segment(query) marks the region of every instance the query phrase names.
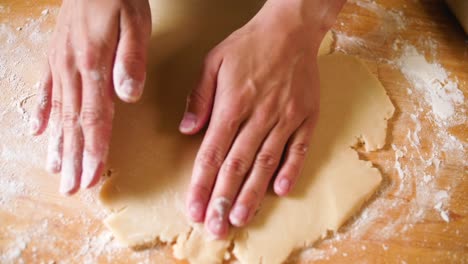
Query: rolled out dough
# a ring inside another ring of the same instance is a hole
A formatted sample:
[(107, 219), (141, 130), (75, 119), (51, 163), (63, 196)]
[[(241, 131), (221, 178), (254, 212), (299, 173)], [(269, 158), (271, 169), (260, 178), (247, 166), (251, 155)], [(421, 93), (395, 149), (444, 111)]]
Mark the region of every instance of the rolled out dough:
[[(321, 85), (321, 108), (320, 119), (312, 139), (311, 150), (302, 175), (292, 194), (285, 198), (279, 198), (272, 193), (268, 193), (260, 210), (250, 225), (243, 229), (234, 229), (228, 241), (212, 241), (204, 232), (203, 226), (187, 222), (184, 211), (184, 201), (195, 155), (203, 135), (192, 137), (182, 136), (176, 128), (184, 110), (186, 95), (198, 78), (203, 55), (215, 44), (255, 13), (261, 1), (222, 1), (206, 1), (207, 6), (203, 8), (187, 1), (163, 0), (152, 3), (159, 12), (153, 13), (156, 22), (153, 34), (153, 41), (145, 95), (142, 101), (136, 105), (118, 105), (110, 157), (111, 178), (106, 181), (101, 192), (101, 202), (114, 212), (105, 221), (118, 240), (128, 246), (137, 247), (159, 242), (173, 243), (174, 255), (196, 264), (221, 263), (231, 245), (234, 256), (243, 263), (283, 263), (294, 249), (310, 245), (329, 230), (337, 230), (379, 186), (381, 175), (369, 162), (360, 160), (352, 147), (362, 141), (367, 151), (376, 150), (384, 146), (388, 119), (393, 115), (394, 108), (380, 83), (357, 58), (341, 54), (324, 55), (319, 58)], [(329, 50), (330, 38), (328, 37), (320, 52), (325, 53)], [(170, 16), (173, 11), (179, 16)]]

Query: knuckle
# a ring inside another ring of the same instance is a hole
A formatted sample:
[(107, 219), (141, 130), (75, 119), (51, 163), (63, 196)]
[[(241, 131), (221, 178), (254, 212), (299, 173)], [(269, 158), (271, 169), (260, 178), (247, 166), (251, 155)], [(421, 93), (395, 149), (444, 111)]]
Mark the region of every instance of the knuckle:
[(237, 130), (242, 121), (243, 115), (242, 113), (231, 109), (231, 110), (226, 111), (222, 117), (220, 119), (220, 125), (230, 131)]
[(225, 116), (231, 118), (229, 119), (234, 119), (238, 117), (243, 111), (243, 110), (245, 107), (246, 106), (241, 103), (242, 100), (239, 99), (240, 97), (236, 98), (235, 98), (228, 104), (227, 105), (225, 112)]
[(78, 57), (79, 64), (80, 68), (86, 71), (91, 71), (96, 69), (98, 65), (98, 60), (97, 55), (98, 57), (98, 52), (93, 47), (87, 46), (81, 51), (79, 56)]
[(240, 176), (244, 174), (248, 171), (248, 164), (245, 160), (241, 158), (235, 157), (236, 158), (231, 158), (227, 159), (223, 165), (223, 171), (228, 175), (236, 176)]
[(263, 169), (268, 171), (272, 171), (276, 169), (278, 162), (279, 164), (279, 159), (274, 155), (268, 152), (262, 152), (264, 153), (259, 153), (255, 162), (255, 166), (256, 166)]
[(196, 182), (191, 184), (190, 189), (192, 190), (191, 195), (195, 200), (199, 198), (201, 198), (205, 200), (208, 199), (211, 192), (211, 190), (209, 186), (204, 183), (200, 182)]
[(85, 154), (90, 156), (93, 157), (102, 158), (103, 150), (103, 146), (99, 144), (85, 144), (84, 147)]
[(72, 55), (68, 52), (64, 52), (63, 56), (57, 57), (56, 58), (55, 62), (56, 68), (63, 69), (68, 72), (71, 72), (74, 68), (74, 59)]
[(303, 119), (305, 115), (306, 112), (303, 107), (295, 103), (291, 103), (293, 104), (288, 105), (285, 112), (284, 113), (286, 119), (289, 120), (294, 120)]
[(252, 187), (247, 190), (247, 200), (249, 200), (251, 204), (252, 203), (256, 203), (256, 201), (260, 200), (261, 196), (261, 193), (258, 187)]
[(213, 169), (217, 170), (221, 167), (224, 157), (220, 149), (216, 147), (210, 147), (204, 150), (203, 150), (198, 154), (197, 158), (197, 162), (202, 169)]
[(82, 111), (81, 112), (81, 123), (84, 128), (89, 127), (104, 126), (111, 118), (111, 114), (106, 112), (104, 109), (96, 109), (93, 107), (83, 107)]
[(189, 104), (192, 103), (199, 105), (207, 105), (208, 103), (208, 99), (201, 93), (199, 89), (193, 89), (188, 98), (188, 102)]
[(138, 49), (136, 48), (132, 49), (131, 48), (127, 49), (122, 56), (122, 60), (124, 64), (126, 64), (129, 69), (141, 67), (143, 64), (144, 60), (143, 53)]
[(272, 124), (276, 118), (275, 112), (267, 109), (268, 110), (263, 110), (256, 113), (255, 121), (259, 126), (263, 126), (268, 125), (268, 126)]
[(52, 100), (51, 104), (51, 108), (52, 112), (57, 113), (57, 114), (60, 113), (61, 109), (62, 109), (62, 105), (61, 101), (57, 100)]
[(307, 154), (309, 147), (309, 143), (307, 142), (301, 142), (297, 143), (293, 143), (290, 147), (289, 152), (294, 155), (304, 158)]
[(94, 127), (99, 125), (104, 121), (104, 117), (101, 111), (99, 111), (95, 109), (88, 108), (84, 108), (81, 113), (81, 122), (83, 127)]
[(192, 189), (196, 189), (195, 190), (200, 192), (202, 193), (206, 193), (210, 192), (210, 188), (205, 184), (198, 182), (192, 184)]
[(231, 131), (233, 130), (237, 130), (241, 122), (240, 117), (241, 116), (235, 116), (234, 118), (230, 118), (225, 120), (226, 127)]
[(285, 178), (293, 179), (298, 176), (298, 175), (300, 171), (300, 165), (297, 160), (296, 162), (291, 162), (285, 166), (284, 171), (282, 173)]
[(258, 96), (258, 89), (255, 84), (250, 84), (249, 85), (250, 81), (246, 81), (249, 83), (244, 85), (239, 85), (240, 89), (236, 91), (236, 95), (237, 99), (233, 101), (233, 106), (241, 107), (242, 105), (242, 109), (246, 107), (246, 102), (251, 102), (255, 100), (256, 96)]
[(62, 118), (63, 129), (65, 130), (74, 129), (79, 126), (79, 115), (75, 111), (69, 110), (64, 110), (61, 116)]

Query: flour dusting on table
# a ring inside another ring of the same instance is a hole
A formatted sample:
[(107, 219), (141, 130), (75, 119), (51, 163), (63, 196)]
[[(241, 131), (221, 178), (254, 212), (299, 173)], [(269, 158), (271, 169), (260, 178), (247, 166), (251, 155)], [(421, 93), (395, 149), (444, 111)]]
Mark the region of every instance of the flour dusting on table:
[[(401, 56), (396, 63), (411, 84), (413, 89), (416, 89), (421, 92), (426, 102), (432, 109), (432, 113), (438, 126), (462, 124), (466, 121), (465, 109), (459, 108), (464, 102), (464, 97), (462, 91), (458, 89), (458, 85), (456, 81), (449, 78), (448, 72), (438, 63), (432, 63), (428, 62), (423, 54), (419, 53), (415, 47), (411, 45), (405, 45)], [(459, 110), (458, 114), (455, 109)]]
[[(407, 120), (412, 124), (404, 130), (404, 141), (391, 143), (392, 156), (385, 165), (384, 173), (396, 175), (378, 197), (364, 209), (346, 229), (323, 242), (325, 249), (310, 248), (302, 252), (301, 257), (313, 260), (326, 260), (337, 254), (347, 258), (348, 252), (340, 252), (333, 244), (347, 238), (358, 240), (364, 237), (371, 240), (384, 240), (409, 231), (418, 223), (427, 219), (452, 223), (453, 215), (449, 209), (452, 193), (463, 177), (459, 175), (441, 183), (440, 177), (447, 168), (461, 160), (467, 166), (467, 144), (454, 136), (450, 131), (451, 127), (466, 123), (467, 102), (461, 91), (459, 81), (437, 61), (437, 42), (429, 38), (422, 38), (419, 44), (425, 47), (425, 51), (416, 49), (416, 44), (395, 38), (391, 47), (397, 56), (391, 61), (376, 59), (393, 67), (407, 79), (405, 93), (412, 105), (399, 118)], [(58, 194), (41, 191), (59, 186), (57, 176), (20, 174), (18, 168), (24, 168), (27, 172), (44, 166), (45, 137), (33, 138), (29, 136), (27, 123), (32, 104), (36, 98), (36, 92), (33, 86), (39, 78), (39, 74), (24, 76), (24, 72), (39, 72), (51, 32), (40, 30), (51, 14), (57, 14), (58, 8), (48, 8), (40, 12), (39, 17), (26, 19), (16, 27), (0, 23), (0, 41), (7, 44), (0, 49), (0, 86), (8, 88), (0, 92), (11, 100), (0, 101), (0, 123), (2, 127), (0, 142), (0, 207), (7, 217), (37, 208), (42, 209), (41, 205), (32, 203), (29, 196), (39, 200), (41, 196), (52, 197), (57, 208), (67, 208), (67, 198), (61, 198)], [(75, 197), (84, 205), (79, 208), (71, 208), (64, 212), (57, 212), (52, 209), (31, 215), (17, 226), (0, 226), (1, 239), (8, 241), (0, 248), (0, 263), (53, 263), (57, 260), (44, 258), (41, 251), (58, 256), (64, 244), (71, 249), (70, 258), (78, 259), (85, 263), (93, 263), (100, 257), (112, 260), (112, 256), (122, 251), (113, 239), (110, 233), (102, 228), (100, 221), (106, 214), (96, 202), (96, 192), (88, 192)], [(409, 27), (410, 22), (404, 13), (394, 10), (387, 10), (374, 1), (354, 1), (355, 4), (378, 15), (384, 14), (386, 24), (377, 30), (381, 35), (394, 34)], [(374, 55), (373, 48), (367, 45), (366, 36), (354, 36), (337, 31), (337, 51)], [(76, 233), (76, 239), (64, 242), (59, 228), (77, 224), (83, 227), (84, 233)], [(133, 262), (151, 263), (149, 252), (139, 252), (130, 256)], [(401, 211), (400, 216), (391, 222), (385, 221), (388, 213)], [(11, 11), (9, 6), (0, 5), (0, 14), (7, 14)], [(382, 223), (377, 231), (369, 234), (371, 225)], [(40, 186), (33, 184), (33, 177), (50, 180), (40, 181)], [(382, 251), (392, 250), (391, 246), (382, 243)], [(32, 259), (23, 259), (24, 252), (31, 252)], [(35, 244), (43, 241), (44, 237), (49, 238), (46, 245)], [(394, 192), (394, 197), (387, 196), (388, 192)], [(431, 149), (423, 153), (421, 147)], [(11, 142), (22, 142), (17, 144), (8, 144)]]
[[(437, 41), (428, 37), (421, 37), (413, 43), (403, 39), (399, 33), (413, 23), (421, 23), (411, 19), (401, 12), (387, 13), (391, 11), (374, 1), (363, 1), (353, 0), (352, 3), (379, 16), (385, 13), (387, 25), (376, 25), (375, 31), (357, 36), (344, 32), (335, 32), (336, 42), (335, 50), (365, 58), (372, 62), (377, 62), (385, 66), (381, 69), (399, 72), (407, 81), (404, 93), (389, 96), (403, 96), (407, 102), (398, 119), (404, 120), (411, 125), (407, 127), (399, 127), (404, 140), (390, 142), (389, 146), (393, 153), (392, 157), (381, 165), (385, 175), (395, 175), (371, 203), (342, 230), (323, 242), (319, 249), (312, 248), (300, 255), (307, 260), (327, 260), (332, 256), (338, 254), (345, 257), (344, 252), (339, 253), (334, 250), (336, 244), (343, 240), (357, 242), (362, 240), (383, 241), (401, 236), (415, 228), (417, 223), (440, 221), (451, 223), (454, 214), (449, 209), (453, 192), (463, 181), (466, 170), (456, 174), (451, 170), (455, 165), (468, 167), (467, 143), (458, 138), (451, 133), (451, 128), (458, 126), (466, 126), (468, 104), (460, 88), (459, 80), (454, 76), (438, 61), (439, 49)], [(392, 60), (374, 51), (387, 43), (384, 42), (394, 42), (390, 46), (395, 56)], [(383, 36), (381, 40), (368, 41), (368, 36)], [(381, 244), (384, 251), (392, 250), (391, 245)], [(394, 126), (399, 126), (399, 120), (395, 120)], [(455, 235), (460, 235), (460, 231), (456, 230)], [(389, 214), (397, 216), (389, 218)]]
[[(0, 263), (57, 263), (61, 260), (52, 256), (63, 256), (64, 246), (72, 251), (67, 253), (69, 259), (61, 259), (66, 262), (95, 263), (99, 259), (106, 259), (110, 263), (116, 254), (131, 251), (118, 246), (109, 231), (102, 227), (101, 221), (108, 213), (99, 206), (96, 198), (97, 190), (80, 194), (73, 198), (63, 198), (57, 193), (58, 175), (48, 175), (44, 169), (47, 137), (31, 137), (28, 132), (28, 122), (32, 108), (37, 98), (37, 80), (39, 80), (43, 63), (46, 58), (46, 45), (52, 31), (42, 29), (50, 16), (57, 14), (58, 8), (48, 8), (41, 11), (38, 17), (25, 19), (11, 22), (21, 25), (0, 24), (0, 41), (2, 45), (0, 52), (0, 85), (3, 98), (9, 99), (0, 101), (0, 124), (1, 128), (0, 147), (0, 218), (19, 218), (10, 224), (0, 226), (0, 238), (2, 242), (0, 249)], [(129, 253), (130, 262), (150, 263), (150, 253)], [(69, 226), (80, 226), (84, 232), (65, 242), (63, 236)], [(82, 205), (82, 209), (70, 208), (62, 212), (54, 210), (67, 207), (68, 199), (77, 199)], [(36, 202), (46, 196), (51, 201), (48, 207)], [(10, 13), (10, 7), (0, 6), (0, 13)], [(41, 176), (33, 172), (42, 171)], [(31, 216), (30, 212), (38, 212)]]

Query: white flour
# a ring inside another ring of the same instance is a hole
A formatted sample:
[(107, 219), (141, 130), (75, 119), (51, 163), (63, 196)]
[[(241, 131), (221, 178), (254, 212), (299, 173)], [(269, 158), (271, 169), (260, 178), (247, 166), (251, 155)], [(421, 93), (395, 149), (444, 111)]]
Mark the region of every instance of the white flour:
[[(467, 160), (466, 145), (449, 132), (449, 127), (466, 122), (466, 102), (459, 88), (458, 81), (436, 60), (430, 61), (425, 57), (437, 57), (437, 42), (428, 38), (421, 38), (418, 43), (428, 50), (427, 54), (401, 39), (396, 37), (391, 47), (398, 56), (395, 61), (385, 61), (378, 57), (374, 60), (392, 65), (407, 79), (409, 85), (404, 91), (412, 105), (402, 113), (399, 119), (408, 121), (409, 127), (400, 128), (404, 133), (400, 142), (392, 142), (390, 159), (383, 165), (383, 175), (396, 175), (375, 201), (369, 204), (346, 229), (322, 243), (321, 249), (311, 248), (302, 252), (301, 258), (316, 260), (326, 260), (335, 255), (348, 256), (348, 252), (340, 252), (334, 245), (344, 239), (385, 241), (410, 230), (418, 223), (425, 220), (439, 220), (449, 223), (453, 220), (449, 207), (453, 190), (459, 185), (460, 178), (449, 179), (442, 187), (439, 180), (448, 166)], [(19, 167), (38, 168), (43, 166), (46, 149), (45, 138), (33, 138), (29, 136), (27, 123), (36, 92), (32, 86), (41, 76), (24, 77), (24, 72), (38, 72), (37, 67), (42, 64), (46, 42), (51, 32), (41, 32), (41, 24), (58, 11), (54, 8), (44, 10), (39, 18), (26, 20), (18, 27), (13, 28), (8, 25), (0, 24), (0, 43), (7, 43), (0, 50), (0, 87), (8, 87), (1, 93), (12, 100), (0, 102), (0, 125), (9, 124), (2, 127), (0, 141), (0, 209), (13, 215), (31, 211), (22, 208), (28, 205), (25, 198), (31, 197), (39, 201), (41, 195), (52, 196), (56, 194), (38, 192), (51, 185), (58, 186), (58, 177), (50, 176), (50, 182), (37, 187), (30, 178), (36, 175), (18, 175)], [(71, 250), (70, 257), (85, 263), (95, 263), (99, 257), (113, 261), (112, 257), (124, 252), (116, 243), (109, 232), (104, 230), (100, 221), (107, 215), (96, 202), (97, 192), (84, 192), (75, 198), (81, 202), (82, 207), (68, 209), (72, 212), (42, 212), (30, 217), (35, 220), (28, 221), (25, 228), (18, 230), (18, 226), (0, 226), (0, 236), (7, 238), (0, 248), (0, 263), (24, 263), (23, 254), (33, 252), (31, 263), (55, 263), (55, 259), (45, 259), (38, 256), (44, 250), (52, 255), (63, 256), (61, 249), (65, 246)], [(384, 14), (386, 23), (380, 30), (386, 34), (395, 33), (408, 27), (409, 20), (400, 12), (392, 10), (388, 12), (375, 2), (351, 1), (363, 8), (379, 15)], [(371, 47), (366, 46), (366, 36), (354, 36), (338, 33), (336, 50), (357, 54), (361, 53), (375, 55)], [(63, 236), (56, 227), (79, 226), (82, 231), (74, 240), (62, 241)], [(151, 263), (150, 251), (131, 253), (129, 262)], [(67, 208), (67, 199), (54, 198), (58, 208)], [(9, 7), (0, 5), (0, 14), (11, 12)], [(382, 251), (391, 250), (391, 246), (383, 242)], [(388, 216), (396, 212), (398, 216), (388, 221)], [(44, 241), (45, 236), (48, 244), (34, 245)], [(359, 244), (362, 251), (371, 249)], [(397, 198), (387, 196), (391, 191)], [(423, 153), (422, 147), (432, 150)], [(21, 144), (8, 144), (11, 142), (21, 142)]]
[(427, 104), (431, 106), (434, 119), (439, 126), (448, 125), (460, 124), (465, 122), (465, 110), (461, 108), (457, 114), (455, 109), (464, 103), (464, 98), (463, 93), (459, 90), (456, 80), (451, 80), (447, 72), (439, 63), (429, 63), (423, 54), (419, 53), (415, 47), (411, 45), (404, 45), (401, 57), (395, 62), (412, 86), (412, 88), (418, 90), (423, 96)]
[[(0, 212), (6, 216), (15, 214), (23, 223), (15, 222), (5, 226), (0, 226), (0, 238), (2, 242), (0, 249), (0, 263), (66, 263), (71, 262), (96, 263), (98, 258), (112, 262), (116, 256), (125, 254), (131, 263), (151, 263), (151, 258), (155, 251), (135, 252), (119, 246), (100, 221), (107, 216), (107, 212), (100, 207), (97, 200), (98, 190), (83, 192), (76, 196), (73, 204), (79, 204), (82, 208), (67, 208), (68, 198), (61, 197), (57, 192), (58, 176), (46, 175), (44, 170), (47, 141), (45, 136), (35, 138), (29, 135), (29, 115), (37, 98), (37, 85), (32, 85), (40, 79), (40, 71), (45, 55), (47, 41), (51, 34), (50, 30), (45, 31), (41, 29), (47, 20), (58, 12), (57, 8), (44, 9), (38, 18), (29, 18), (19, 22), (20, 27), (13, 27), (0, 23), (0, 42), (5, 43), (0, 50), (0, 85), (3, 98), (9, 98), (9, 100), (0, 100)], [(79, 234), (73, 239), (64, 241), (62, 230), (66, 230), (68, 226), (78, 226)], [(45, 195), (50, 200), (48, 208), (34, 202), (43, 200)], [(0, 6), (0, 13), (9, 13), (11, 8)], [(31, 171), (43, 171), (43, 175), (29, 175)], [(71, 250), (64, 255), (64, 248)], [(62, 258), (54, 259), (54, 255)], [(23, 255), (30, 257), (26, 260)], [(31, 215), (37, 209), (37, 213)]]
[[(404, 76), (409, 86), (404, 89), (407, 102), (401, 110), (400, 115), (393, 126), (405, 133), (399, 135), (400, 141), (394, 140), (391, 145), (393, 156), (385, 156), (388, 160), (380, 165), (384, 175), (395, 175), (390, 182), (372, 202), (348, 225), (339, 233), (321, 243), (320, 249), (312, 249), (301, 255), (310, 260), (326, 260), (335, 254), (329, 249), (343, 240), (357, 242), (362, 240), (383, 241), (390, 239), (397, 239), (414, 228), (416, 224), (427, 221), (442, 221), (451, 224), (452, 218), (449, 208), (453, 191), (463, 180), (463, 174), (467, 171), (450, 172), (446, 169), (456, 167), (461, 169), (468, 164), (467, 145), (450, 133), (450, 127), (466, 123), (467, 103), (459, 86), (458, 80), (447, 71), (442, 64), (437, 62), (438, 44), (434, 39), (421, 37), (413, 45), (400, 37), (398, 31), (406, 28), (410, 24), (415, 22), (400, 12), (390, 14), (385, 19), (389, 24), (379, 27), (365, 35), (355, 36), (336, 31), (336, 50), (388, 65), (385, 69), (391, 68)], [(351, 2), (382, 17), (387, 10), (375, 1), (355, 1)], [(376, 51), (383, 43), (374, 36), (385, 36), (385, 40), (392, 39), (391, 48), (396, 55), (394, 61)], [(391, 249), (391, 245), (383, 244), (382, 248), (385, 252)], [(455, 234), (460, 235), (462, 230), (456, 230)], [(423, 48), (419, 51), (415, 45)], [(403, 95), (396, 93), (395, 97)], [(395, 130), (388, 133), (396, 133)]]
[[(445, 222), (449, 223), (451, 219), (450, 213), (447, 208), (450, 202), (452, 191), (460, 183), (461, 179), (453, 176), (442, 187), (437, 180), (442, 174), (446, 164), (458, 164), (467, 160), (466, 145), (447, 131), (449, 127), (465, 121), (466, 115), (465, 111), (466, 103), (462, 93), (458, 88), (457, 81), (450, 78), (448, 73), (440, 64), (428, 62), (414, 46), (404, 44), (399, 58), (394, 62), (388, 63), (397, 67), (406, 78), (410, 84), (408, 96), (410, 101), (414, 102), (413, 109), (405, 109), (400, 118), (414, 124), (407, 129), (405, 142), (395, 142), (390, 145), (394, 152), (393, 169), (399, 180), (392, 183), (390, 187), (386, 188), (380, 196), (361, 212), (352, 224), (346, 228), (346, 232), (333, 238), (325, 244), (346, 239), (358, 240), (366, 236), (367, 239), (388, 239), (411, 230), (414, 225), (431, 217), (433, 211)], [(384, 222), (388, 215), (396, 212), (399, 216), (377, 229), (374, 228), (369, 238), (369, 233), (372, 223)], [(392, 190), (397, 197), (408, 197), (409, 201), (386, 197)], [(430, 151), (424, 153), (420, 150), (422, 146), (429, 147)], [(390, 159), (385, 167), (392, 167)], [(389, 246), (385, 246), (383, 250), (388, 250)], [(345, 45), (341, 50), (347, 50)], [(396, 45), (401, 46), (402, 42)]]
[(349, 3), (353, 3), (362, 8), (372, 12), (375, 15), (379, 17), (380, 23), (381, 31), (391, 32), (403, 30), (407, 28), (407, 23), (406, 18), (403, 12), (399, 10), (394, 10), (385, 8), (379, 4), (375, 1), (348, 0)]

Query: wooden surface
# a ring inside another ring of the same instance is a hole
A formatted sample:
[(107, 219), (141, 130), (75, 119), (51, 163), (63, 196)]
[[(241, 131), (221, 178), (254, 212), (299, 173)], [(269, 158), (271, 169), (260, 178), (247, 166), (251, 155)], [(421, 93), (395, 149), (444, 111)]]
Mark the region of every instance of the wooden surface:
[[(373, 4), (363, 1), (350, 1), (344, 8), (334, 28), (337, 36), (336, 49), (362, 58), (382, 82), (397, 110), (394, 118), (390, 121), (388, 143), (383, 150), (372, 153), (361, 153), (361, 157), (372, 161), (383, 174), (385, 179), (382, 188), (369, 204), (368, 212), (375, 215), (359, 216), (346, 224), (338, 234), (317, 243), (314, 248), (292, 256), (291, 262), (362, 263), (468, 263), (468, 203), (467, 154), (462, 152), (441, 152), (440, 171), (432, 171), (434, 185), (418, 185), (424, 179), (418, 172), (419, 163), (415, 157), (430, 156), (436, 135), (440, 130), (430, 118), (430, 109), (421, 97), (408, 95), (410, 84), (393, 62), (402, 54), (397, 44), (413, 45), (431, 61), (438, 62), (458, 84), (464, 95), (465, 112), (468, 93), (468, 40), (463, 31), (442, 1), (423, 1), (383, 0)], [(0, 164), (6, 168), (8, 162), (16, 162), (20, 166), (17, 171), (5, 170), (0, 173), (0, 177), (7, 178), (16, 190), (12, 199), (6, 202), (6, 193), (0, 193), (0, 230), (0, 262), (27, 263), (84, 263), (134, 263), (146, 261), (150, 263), (180, 263), (171, 257), (170, 248), (162, 246), (141, 252), (134, 252), (128, 249), (119, 249), (101, 222), (106, 213), (102, 211), (97, 201), (97, 190), (69, 198), (62, 197), (57, 193), (58, 179), (38, 169), (36, 160), (9, 160), (0, 155)], [(27, 94), (34, 91), (32, 86), (40, 76), (40, 61), (45, 58), (46, 42), (43, 38), (35, 38), (31, 42), (30, 30), (32, 22), (39, 23), (39, 29), (45, 36), (52, 29), (58, 6), (57, 1), (22, 1), (9, 0), (0, 2), (0, 23), (15, 29), (16, 42), (6, 45), (8, 37), (0, 35), (0, 46), (12, 47), (12, 57), (19, 56), (21, 60), (18, 65), (11, 61), (6, 62), (7, 76), (0, 80), (0, 87), (5, 96), (16, 98), (14, 93)], [(0, 143), (4, 149), (22, 144), (28, 144), (23, 150), (32, 153), (41, 163), (45, 154), (44, 138), (30, 139), (25, 131), (20, 131), (10, 138), (3, 129), (10, 122), (25, 122), (25, 120), (13, 121), (16, 114), (7, 112), (0, 120), (2, 127)], [(409, 147), (407, 136), (408, 129), (414, 129), (415, 123), (410, 116), (419, 106), (423, 111), (419, 118), (423, 129), (419, 134), (421, 145), (418, 149)], [(443, 220), (439, 211), (435, 210), (432, 197), (434, 192), (428, 189), (449, 190), (450, 195), (444, 204), (444, 210), (450, 218), (448, 223)], [(408, 152), (398, 160), (409, 172), (403, 182), (398, 176), (395, 166), (395, 152), (391, 144), (402, 147), (408, 145)], [(466, 146), (468, 142), (468, 127), (466, 123), (449, 126), (445, 129)], [(26, 99), (19, 105), (27, 111), (31, 110), (31, 103)], [(17, 46), (25, 47), (25, 53), (19, 55), (13, 52)], [(428, 195), (420, 204), (416, 203), (422, 194)], [(50, 13), (46, 15), (40, 13), (47, 8)], [(423, 216), (415, 216), (420, 209)], [(403, 18), (403, 24), (397, 18)], [(17, 182), (24, 182), (25, 187)]]

